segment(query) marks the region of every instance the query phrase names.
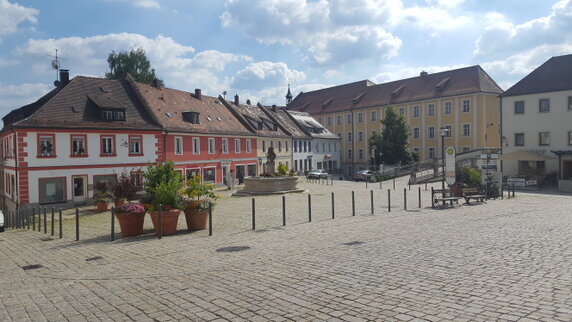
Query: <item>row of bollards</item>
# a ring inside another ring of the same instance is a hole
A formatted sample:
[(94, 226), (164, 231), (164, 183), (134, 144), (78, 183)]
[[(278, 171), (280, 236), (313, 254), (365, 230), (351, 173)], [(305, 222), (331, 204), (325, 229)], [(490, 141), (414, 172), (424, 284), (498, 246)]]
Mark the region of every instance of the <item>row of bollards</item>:
[[(48, 235), (48, 208), (44, 207), (45, 208), (39, 208), (36, 214), (36, 208), (17, 209), (17, 211), (9, 212), (5, 219), (5, 227), (9, 228), (24, 229), (35, 231), (42, 232), (42, 221), (43, 223), (43, 233)], [(50, 235), (55, 237), (55, 229), (56, 225), (55, 221), (55, 208), (51, 207), (50, 226)], [(59, 218), (58, 223), (59, 229), (59, 238), (63, 238), (62, 215), (62, 207), (59, 210)], [(77, 236), (79, 236), (79, 222), (77, 225)]]

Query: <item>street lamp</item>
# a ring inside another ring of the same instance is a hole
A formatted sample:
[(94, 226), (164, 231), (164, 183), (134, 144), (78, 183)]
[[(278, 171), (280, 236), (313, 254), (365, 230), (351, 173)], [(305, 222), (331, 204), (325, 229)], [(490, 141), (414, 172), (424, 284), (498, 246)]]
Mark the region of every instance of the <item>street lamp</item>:
[[(445, 135), (446, 137), (449, 133), (449, 129), (446, 127), (442, 127), (440, 128), (441, 142), (441, 147), (442, 167), (442, 188), (443, 192), (445, 188), (445, 154), (444, 143)], [(445, 197), (444, 192), (443, 193), (443, 197)]]

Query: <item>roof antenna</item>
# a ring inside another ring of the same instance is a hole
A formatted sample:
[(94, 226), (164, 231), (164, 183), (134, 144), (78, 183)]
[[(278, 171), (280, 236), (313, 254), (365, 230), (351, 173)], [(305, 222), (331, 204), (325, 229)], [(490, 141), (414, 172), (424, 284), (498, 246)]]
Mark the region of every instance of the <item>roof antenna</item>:
[(56, 81), (55, 79), (54, 84), (57, 88), (58, 87), (60, 83), (59, 78), (59, 70), (61, 65), (59, 60), (58, 59), (58, 54), (57, 56), (58, 51), (56, 48), (55, 53), (55, 58), (56, 59), (52, 60), (51, 65), (52, 69), (56, 70)]

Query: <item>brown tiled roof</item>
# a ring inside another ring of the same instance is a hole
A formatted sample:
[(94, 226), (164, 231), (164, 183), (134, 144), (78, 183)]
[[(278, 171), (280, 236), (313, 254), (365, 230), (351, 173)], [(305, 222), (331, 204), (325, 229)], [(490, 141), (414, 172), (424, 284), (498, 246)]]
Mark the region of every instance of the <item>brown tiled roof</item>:
[(232, 111), (235, 116), (243, 122), (248, 124), (250, 128), (252, 128), (258, 136), (271, 137), (289, 137), (289, 135), (282, 126), (282, 124), (279, 124), (265, 113), (261, 108), (261, 106), (245, 104), (236, 104), (227, 101), (219, 97), (223, 102), (223, 104), (227, 107), (229, 111)]
[(279, 106), (263, 106), (264, 110), (273, 118), (287, 130), (290, 135), (294, 138), (310, 138), (311, 136), (307, 133), (293, 120), (285, 109), (285, 107)]
[[(14, 119), (7, 127), (31, 127), (54, 128), (82, 128), (115, 129), (160, 130), (160, 128), (152, 119), (127, 81), (111, 80), (79, 76), (74, 78), (61, 90), (49, 93), (50, 97), (45, 100), (45, 96), (32, 105), (34, 110), (18, 120)], [(106, 107), (114, 109), (122, 109), (125, 113), (125, 121), (101, 121), (100, 116), (101, 107)], [(30, 108), (26, 106), (20, 109)]]
[[(162, 87), (158, 88), (147, 84), (133, 82), (135, 88), (154, 117), (161, 125), (164, 128), (170, 131), (197, 133), (240, 135), (252, 135), (254, 134), (224, 106), (219, 98), (202, 95), (200, 100), (189, 92)], [(183, 119), (183, 112), (199, 112), (199, 124), (195, 124), (188, 122)]]
[(362, 81), (323, 89), (300, 94), (288, 105), (288, 109), (305, 112), (312, 114), (320, 114), (338, 112), (375, 106), (391, 105), (423, 100), (483, 92), (496, 94), (503, 93), (501, 89), (479, 65), (431, 74), (426, 74), (415, 77), (376, 85), (368, 81)]
[(511, 96), (567, 90), (572, 90), (572, 54), (567, 55), (552, 57), (506, 91), (500, 96)]

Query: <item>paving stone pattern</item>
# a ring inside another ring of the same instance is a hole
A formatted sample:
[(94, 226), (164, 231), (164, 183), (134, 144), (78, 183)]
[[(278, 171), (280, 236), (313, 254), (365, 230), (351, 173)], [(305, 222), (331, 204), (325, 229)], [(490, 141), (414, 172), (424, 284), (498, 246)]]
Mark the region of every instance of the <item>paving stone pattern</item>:
[[(117, 227), (118, 240), (109, 242), (111, 214), (94, 214), (88, 208), (82, 209), (80, 242), (75, 241), (73, 217), (64, 220), (64, 239), (44, 240), (44, 231), (10, 230), (0, 234), (0, 317), (4, 320), (27, 321), (166, 321), (170, 320), (217, 321), (283, 321), (287, 320), (380, 321), (571, 321), (572, 314), (572, 196), (518, 193), (515, 199), (492, 200), (484, 204), (442, 210), (429, 208), (429, 191), (423, 191), (423, 208), (417, 208), (417, 186), (408, 191), (408, 211), (403, 210), (403, 180), (392, 193), (392, 212), (387, 212), (387, 187), (371, 186), (366, 191), (364, 183), (336, 182), (334, 186), (303, 182), (302, 186), (312, 193), (312, 223), (307, 222), (307, 194), (287, 195), (287, 227), (282, 227), (280, 196), (256, 197), (257, 230), (251, 231), (251, 199), (224, 197), (215, 208), (213, 237), (205, 231), (189, 233), (184, 231), (184, 217), (179, 221), (180, 233), (158, 240), (150, 231), (141, 237), (121, 238)], [(331, 220), (331, 191), (336, 193), (336, 218)], [(351, 216), (351, 190), (356, 192), (356, 217)], [(375, 215), (370, 212), (370, 188), (375, 192)], [(245, 246), (243, 251), (217, 252), (220, 248)], [(23, 266), (38, 264), (43, 268), (23, 270)]]

